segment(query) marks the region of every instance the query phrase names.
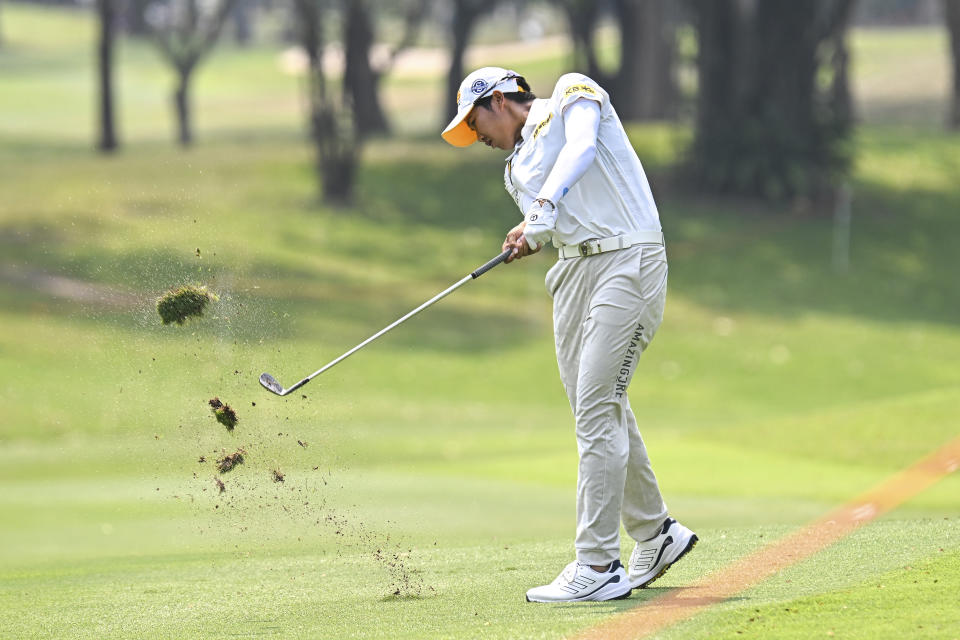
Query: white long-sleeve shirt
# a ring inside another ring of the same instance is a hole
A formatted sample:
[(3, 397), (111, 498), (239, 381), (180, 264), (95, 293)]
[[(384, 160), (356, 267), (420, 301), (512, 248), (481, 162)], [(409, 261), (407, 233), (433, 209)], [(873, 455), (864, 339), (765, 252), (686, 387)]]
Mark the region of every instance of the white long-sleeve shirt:
[[(608, 237), (639, 231), (661, 231), (659, 216), (644, 170), (605, 91), (583, 74), (567, 74), (560, 78), (550, 98), (535, 100), (532, 104), (518, 144), (506, 161), (505, 186), (524, 214), (536, 198), (547, 198), (557, 205), (557, 218), (552, 240), (555, 246), (579, 243), (587, 239)], [(583, 101), (589, 101), (599, 106), (599, 119), (591, 104)]]

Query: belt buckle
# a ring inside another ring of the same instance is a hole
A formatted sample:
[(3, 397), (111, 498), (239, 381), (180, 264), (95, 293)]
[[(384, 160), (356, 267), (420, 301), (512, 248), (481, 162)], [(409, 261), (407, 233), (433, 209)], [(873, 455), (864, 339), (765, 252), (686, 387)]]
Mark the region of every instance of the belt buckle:
[[(581, 242), (578, 245), (580, 256), (585, 257), (592, 255), (595, 253), (599, 253), (599, 238), (591, 238)], [(595, 248), (591, 246), (591, 243), (596, 243)]]

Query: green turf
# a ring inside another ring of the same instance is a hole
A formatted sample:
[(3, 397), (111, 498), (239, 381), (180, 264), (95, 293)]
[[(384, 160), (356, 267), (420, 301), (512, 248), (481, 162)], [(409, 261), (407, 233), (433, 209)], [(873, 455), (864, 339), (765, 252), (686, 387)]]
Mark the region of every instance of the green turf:
[[(960, 615), (957, 605), (957, 587), (960, 583), (960, 560), (955, 544), (960, 536), (957, 518), (938, 520), (919, 520), (911, 531), (904, 531), (900, 523), (886, 522), (873, 525), (856, 533), (849, 539), (797, 567), (784, 571), (760, 588), (746, 592), (745, 597), (735, 599), (652, 637), (664, 640), (694, 637), (727, 638), (795, 638), (828, 637), (863, 639), (886, 638), (956, 638)], [(868, 565), (870, 578), (864, 579), (864, 565)]]
[[(428, 137), (440, 81), (387, 82), (402, 137), (368, 145), (355, 207), (340, 212), (317, 206), (310, 150), (303, 141), (296, 81), (277, 71), (277, 48), (219, 49), (197, 75), (198, 146), (186, 153), (172, 147), (166, 94), (170, 77), (148, 45), (123, 41), (120, 74), (123, 152), (107, 159), (92, 153), (91, 24), (88, 14), (3, 3), (5, 45), (0, 54), (0, 638), (257, 637), (555, 638), (573, 633), (719, 568), (857, 495), (957, 435), (956, 407), (960, 401), (960, 291), (956, 278), (958, 139), (935, 130), (874, 126), (859, 130), (850, 272), (832, 271), (830, 216), (711, 201), (676, 189), (668, 174), (690, 130), (668, 125), (631, 126), (631, 135), (651, 173), (669, 240), (671, 288), (665, 322), (637, 375), (631, 396), (671, 510), (701, 534), (701, 545), (654, 588), (617, 603), (540, 607), (523, 603), (523, 590), (550, 579), (572, 556), (576, 453), (572, 423), (553, 360), (550, 309), (543, 285), (546, 255), (498, 268), (286, 399), (271, 397), (255, 381), (265, 369), (287, 384), (330, 360), (492, 257), (519, 214), (502, 190), (500, 157), (478, 148), (459, 153)], [(950, 477), (835, 546), (662, 635), (666, 637), (820, 637), (954, 637), (960, 542), (957, 525), (960, 478)], [(181, 327), (161, 325), (155, 299), (174, 285), (204, 283), (220, 297), (200, 318)], [(246, 463), (221, 477), (227, 493), (216, 492), (214, 459), (241, 446)], [(235, 409), (240, 421), (232, 434), (217, 423), (207, 403), (215, 395)], [(527, 61), (534, 74), (548, 79), (563, 63), (543, 53)]]

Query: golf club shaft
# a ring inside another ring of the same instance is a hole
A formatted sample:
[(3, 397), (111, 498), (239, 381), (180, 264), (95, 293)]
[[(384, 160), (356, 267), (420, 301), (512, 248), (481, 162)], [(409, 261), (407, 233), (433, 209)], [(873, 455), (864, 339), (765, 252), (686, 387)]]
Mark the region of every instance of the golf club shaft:
[(462, 279), (378, 332), (327, 364), (323, 367), (290, 387), (285, 393), (288, 393), (304, 385), (314, 378), (342, 361), (354, 353), (425, 309), (431, 306), (471, 280), (479, 277), (505, 260), (513, 250), (509, 249), (492, 259)]

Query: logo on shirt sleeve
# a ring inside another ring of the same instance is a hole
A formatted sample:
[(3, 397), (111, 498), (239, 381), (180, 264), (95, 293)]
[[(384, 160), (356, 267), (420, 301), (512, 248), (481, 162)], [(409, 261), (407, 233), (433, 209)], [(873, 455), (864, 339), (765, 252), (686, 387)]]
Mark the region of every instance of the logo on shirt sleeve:
[(599, 97), (599, 93), (591, 86), (584, 84), (577, 84), (569, 87), (565, 90), (564, 95), (565, 98), (578, 94), (585, 95), (596, 98)]

